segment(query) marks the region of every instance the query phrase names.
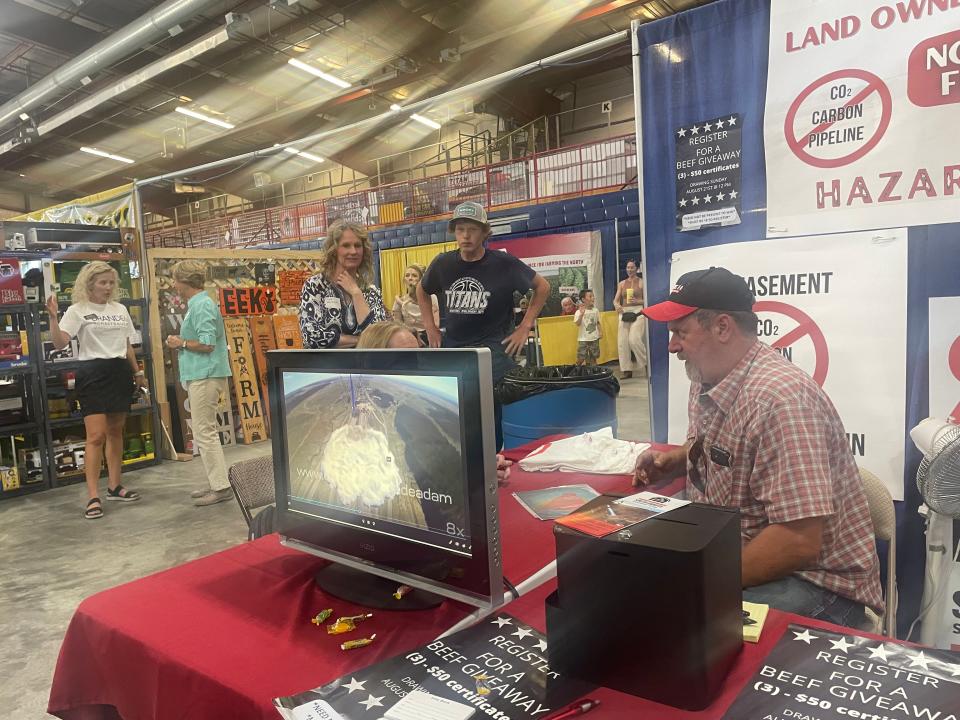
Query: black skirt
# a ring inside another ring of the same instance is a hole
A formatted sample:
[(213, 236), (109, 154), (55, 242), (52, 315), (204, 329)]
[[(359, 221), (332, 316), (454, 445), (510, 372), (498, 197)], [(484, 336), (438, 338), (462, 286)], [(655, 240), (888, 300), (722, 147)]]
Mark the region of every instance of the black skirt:
[(127, 358), (85, 360), (81, 363), (76, 373), (76, 389), (82, 416), (114, 413), (129, 412), (132, 402), (134, 386), (134, 377), (132, 368)]

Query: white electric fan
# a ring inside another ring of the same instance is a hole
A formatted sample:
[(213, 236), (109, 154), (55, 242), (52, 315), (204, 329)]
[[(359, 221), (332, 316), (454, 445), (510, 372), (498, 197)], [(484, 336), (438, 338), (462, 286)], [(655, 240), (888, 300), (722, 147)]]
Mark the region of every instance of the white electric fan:
[(924, 644), (947, 649), (960, 645), (960, 625), (955, 626), (954, 609), (954, 593), (960, 591), (960, 566), (957, 562), (960, 555), (960, 537), (953, 534), (954, 520), (960, 518), (960, 425), (940, 419), (927, 418), (911, 431), (911, 437), (924, 456), (917, 473), (917, 486), (924, 502), (919, 511), (926, 516), (926, 532), (927, 550), (926, 575), (921, 613), (910, 629), (911, 633), (917, 621), (923, 620), (921, 640)]

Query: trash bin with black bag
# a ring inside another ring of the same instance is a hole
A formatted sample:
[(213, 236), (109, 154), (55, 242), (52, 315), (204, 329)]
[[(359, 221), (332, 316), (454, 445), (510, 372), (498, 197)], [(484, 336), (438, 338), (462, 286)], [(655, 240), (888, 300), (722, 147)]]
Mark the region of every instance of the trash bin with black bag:
[(594, 366), (560, 365), (539, 367), (518, 367), (510, 370), (498, 385), (496, 391), (503, 408), (503, 448), (516, 447), (549, 435), (558, 434), (576, 435), (610, 426), (617, 430), (616, 397), (620, 389), (619, 382), (610, 369)]

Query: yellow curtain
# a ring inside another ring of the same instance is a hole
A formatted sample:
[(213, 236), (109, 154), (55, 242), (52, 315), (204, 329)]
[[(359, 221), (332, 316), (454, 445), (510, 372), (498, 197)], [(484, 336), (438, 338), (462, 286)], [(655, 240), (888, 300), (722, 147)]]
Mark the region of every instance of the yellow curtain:
[[(574, 323), (572, 316), (540, 317), (537, 322), (544, 365), (560, 365), (576, 363), (577, 339), (577, 327)], [(618, 317), (615, 311), (601, 312), (602, 337), (600, 343), (600, 356), (597, 363), (602, 364), (617, 359), (617, 343)]]
[(411, 264), (419, 264), (425, 267), (440, 253), (457, 249), (456, 241), (404, 248), (398, 248), (380, 251), (381, 288), (384, 304), (389, 312), (392, 307), (396, 297), (404, 290), (403, 277), (404, 270)]

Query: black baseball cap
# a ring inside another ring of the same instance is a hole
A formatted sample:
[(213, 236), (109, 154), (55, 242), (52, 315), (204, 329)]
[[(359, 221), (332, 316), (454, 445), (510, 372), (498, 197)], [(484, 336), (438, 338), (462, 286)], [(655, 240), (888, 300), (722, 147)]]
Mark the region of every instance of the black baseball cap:
[(661, 322), (668, 322), (678, 320), (700, 309), (731, 312), (752, 311), (755, 299), (743, 278), (722, 267), (712, 267), (707, 269), (687, 272), (678, 279), (667, 300), (644, 309), (642, 313), (650, 319)]

